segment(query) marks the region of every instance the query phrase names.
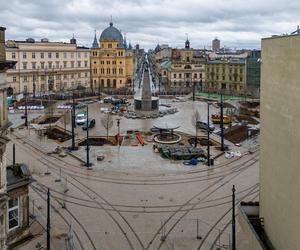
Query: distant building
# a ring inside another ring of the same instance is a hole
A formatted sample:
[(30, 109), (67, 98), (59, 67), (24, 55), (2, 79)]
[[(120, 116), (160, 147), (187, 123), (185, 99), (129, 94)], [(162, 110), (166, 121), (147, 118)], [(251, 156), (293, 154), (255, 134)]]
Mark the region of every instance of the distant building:
[(246, 73), (246, 83), (249, 94), (254, 97), (259, 98), (260, 92), (260, 87), (261, 67), (261, 51), (259, 50), (253, 50), (247, 58), (247, 63), (246, 61), (247, 66)]
[(170, 57), (165, 59), (166, 60), (159, 61), (159, 68), (161, 80), (162, 84), (164, 84), (166, 90), (178, 92), (185, 92), (192, 89), (193, 85), (200, 87), (205, 80), (205, 55), (199, 50), (194, 49), (190, 48), (190, 44), (189, 40), (186, 40), (184, 49), (172, 49)]
[(212, 50), (213, 52), (217, 52), (220, 51), (220, 40), (216, 38), (212, 41)]
[(6, 46), (6, 58), (17, 62), (13, 69), (8, 70), (7, 75), (7, 82), (8, 94), (15, 94), (24, 92), (25, 90), (30, 93), (43, 93), (49, 91), (63, 91), (80, 86), (89, 86), (90, 80), (90, 52), (89, 48), (77, 46), (74, 36), (70, 41), (70, 43), (56, 42), (51, 42), (47, 39), (43, 39), (40, 41), (35, 41), (34, 39), (30, 38), (23, 41), (7, 41)]
[(102, 31), (99, 41), (99, 48), (93, 47), (91, 51), (91, 72), (92, 76), (91, 89), (96, 90), (101, 89), (102, 91), (106, 89), (109, 90), (113, 89), (126, 88), (131, 87), (133, 83), (133, 73), (134, 69), (133, 62), (133, 56), (132, 49), (128, 48), (126, 40), (118, 29), (114, 27), (112, 22), (110, 22), (109, 27)]
[(246, 87), (246, 59), (224, 59), (222, 60), (219, 59), (215, 60), (208, 60), (206, 63), (206, 80), (202, 90), (212, 92), (218, 92), (222, 91), (223, 93), (232, 95), (233, 94), (239, 95), (245, 93)]
[(300, 197), (299, 193), (300, 187), (300, 170), (299, 166), (300, 158), (299, 152), (300, 144), (300, 114), (299, 116), (300, 104), (299, 100), (300, 90), (299, 80), (300, 78), (299, 63), (300, 53), (300, 34), (280, 36), (262, 39), (261, 89), (261, 99), (260, 108), (261, 112), (260, 157), (260, 187), (259, 204), (251, 203), (242, 203), (240, 206), (239, 220), (243, 230), (246, 234), (249, 243), (249, 247), (244, 249), (258, 250), (267, 249), (292, 250), (299, 249), (300, 243), (299, 233), (300, 231)]

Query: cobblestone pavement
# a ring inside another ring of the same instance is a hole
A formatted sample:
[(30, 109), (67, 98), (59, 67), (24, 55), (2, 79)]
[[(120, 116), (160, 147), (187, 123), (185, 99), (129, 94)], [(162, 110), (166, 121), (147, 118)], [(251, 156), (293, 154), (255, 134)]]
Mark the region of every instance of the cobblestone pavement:
[[(93, 170), (88, 170), (76, 158), (69, 156), (62, 158), (51, 153), (58, 144), (54, 141), (39, 137), (33, 130), (21, 129), (9, 134), (11, 141), (8, 145), (8, 163), (11, 159), (12, 143), (16, 143), (17, 153), (17, 161), (28, 164), (35, 180), (30, 189), (31, 213), (35, 213), (37, 222), (45, 227), (46, 204), (45, 200), (47, 187), (51, 190), (52, 249), (64, 249), (66, 245), (66, 238), (73, 238), (74, 249), (203, 249), (228, 249), (230, 234), (231, 185), (236, 184), (237, 200), (258, 200), (258, 164), (259, 156), (258, 152), (248, 153), (249, 145), (254, 145), (256, 141), (249, 141), (237, 149), (233, 144), (231, 148), (242, 152), (242, 157), (228, 160), (223, 157), (218, 158), (215, 166), (210, 167), (200, 164), (194, 167), (183, 165), (181, 161), (169, 161), (161, 158), (153, 152), (151, 143), (143, 147), (122, 146), (119, 150), (117, 146), (91, 147), (91, 158), (94, 165)], [(206, 117), (206, 104), (201, 102), (166, 102), (178, 108), (179, 112), (175, 114), (156, 119), (134, 120), (121, 117), (121, 133), (129, 129), (149, 130), (155, 123), (166, 121), (180, 125), (180, 131), (194, 135), (194, 129), (190, 121), (193, 110), (199, 109), (202, 116)], [(90, 105), (90, 115), (96, 119), (97, 126), (90, 131), (90, 135), (106, 135), (100, 124), (101, 114), (99, 110), (101, 104), (95, 103)], [(238, 249), (248, 249), (238, 224), (237, 228)], [(33, 249), (37, 241), (44, 245), (45, 233), (33, 242), (23, 245), (21, 249)], [(102, 163), (95, 164), (95, 156), (101, 152), (106, 158)], [(85, 134), (80, 127), (76, 127), (77, 139), (83, 139)], [(84, 160), (84, 147), (75, 153)], [(117, 134), (117, 128), (115, 124), (110, 131), (110, 135)], [(59, 145), (70, 145), (69, 141)], [(214, 134), (213, 139), (220, 140)]]

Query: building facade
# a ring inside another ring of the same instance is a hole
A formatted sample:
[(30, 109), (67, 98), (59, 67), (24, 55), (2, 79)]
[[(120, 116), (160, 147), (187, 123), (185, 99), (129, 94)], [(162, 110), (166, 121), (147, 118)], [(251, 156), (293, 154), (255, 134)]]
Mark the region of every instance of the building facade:
[(206, 63), (205, 55), (200, 50), (196, 50), (190, 47), (190, 42), (187, 40), (185, 43), (185, 49), (172, 49), (171, 58), (163, 60), (164, 61), (160, 62), (158, 67), (160, 72), (161, 83), (164, 85), (166, 90), (174, 91), (178, 92), (186, 90), (191, 90), (194, 84), (196, 86), (201, 86), (205, 80), (205, 61)]
[(260, 87), (261, 67), (261, 51), (259, 50), (252, 50), (247, 58), (247, 63), (246, 61), (247, 66), (246, 73), (247, 71), (246, 80), (247, 88), (250, 94), (254, 97), (259, 98), (260, 92)]
[(96, 47), (95, 41), (93, 44), (95, 44), (91, 50), (91, 80), (92, 78), (91, 87), (94, 90), (106, 90), (125, 88), (130, 88), (133, 83), (133, 76), (134, 72), (133, 63), (133, 56), (132, 49), (127, 46), (126, 39), (124, 39), (121, 33), (118, 29), (114, 27), (112, 21), (107, 29), (105, 29), (101, 34), (99, 41), (99, 47)]
[(253, 208), (253, 204), (250, 208), (241, 204), (240, 209), (242, 215), (250, 215), (248, 216), (241, 216), (241, 221), (249, 241), (249, 249), (253, 250), (262, 249), (292, 250), (299, 249), (300, 243), (299, 233), (300, 231), (300, 197), (299, 193), (300, 187), (300, 170), (299, 166), (300, 158), (299, 152), (300, 144), (300, 112), (299, 114), (300, 104), (299, 100), (300, 92), (300, 87), (299, 83), (300, 75), (299, 67), (300, 49), (300, 34), (284, 36), (275, 36), (270, 38), (262, 39), (261, 92), (261, 130), (260, 139), (261, 143), (260, 148), (260, 188), (259, 203), (256, 207), (256, 212)]
[(206, 63), (206, 80), (203, 89), (204, 91), (213, 92), (218, 92), (222, 91), (227, 94), (244, 94), (246, 89), (246, 59), (224, 59), (222, 60), (208, 60)]
[(72, 38), (69, 43), (55, 42), (49, 42), (48, 39), (42, 39), (40, 42), (30, 38), (25, 41), (7, 41), (6, 46), (6, 56), (8, 60), (12, 60), (17, 62), (13, 69), (8, 70), (7, 75), (7, 82), (8, 94), (13, 94), (22, 93), (26, 91), (30, 93), (44, 93), (48, 91), (64, 91), (81, 85), (82, 86), (89, 87), (90, 81), (90, 49), (83, 47), (77, 46), (76, 39)]
[(9, 199), (7, 191), (7, 184), (6, 161), (6, 145), (9, 141), (6, 135), (7, 133), (8, 122), (6, 90), (7, 80), (6, 71), (14, 66), (14, 62), (6, 60), (5, 47), (5, 28), (0, 26), (0, 249), (7, 249), (7, 238), (8, 230), (7, 226), (8, 216), (8, 203)]

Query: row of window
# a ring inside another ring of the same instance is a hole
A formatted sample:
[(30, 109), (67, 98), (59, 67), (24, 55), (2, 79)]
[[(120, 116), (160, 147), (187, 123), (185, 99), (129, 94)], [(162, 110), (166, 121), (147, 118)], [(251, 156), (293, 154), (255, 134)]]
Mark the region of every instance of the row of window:
[[(88, 77), (88, 72), (84, 72), (86, 73), (80, 73), (74, 74), (76, 73), (68, 74), (59, 74), (55, 75), (55, 79), (57, 80), (66, 79), (74, 79), (76, 75), (79, 78), (84, 77)], [(23, 82), (34, 81), (39, 81), (39, 80), (43, 81), (47, 78), (45, 77), (47, 76), (43, 75), (38, 76), (35, 75), (31, 76), (23, 76)], [(48, 80), (53, 80), (54, 78), (54, 76), (49, 75), (48, 78)], [(13, 76), (13, 82), (17, 82), (17, 77), (15, 76)]]
[[(102, 65), (104, 65), (106, 61), (107, 66), (108, 65), (113, 64), (111, 65), (115, 65), (118, 63), (116, 61), (112, 61), (106, 60), (108, 61), (101, 60), (100, 63)], [(94, 65), (95, 64), (98, 62), (94, 61)], [(120, 61), (119, 64), (122, 64), (122, 61)]]
[[(100, 84), (101, 82), (101, 87), (116, 87), (117, 80), (116, 79), (110, 80), (112, 79), (107, 79), (106, 81), (103, 79), (101, 79)], [(99, 84), (99, 80), (97, 83), (97, 80), (94, 80), (94, 84), (97, 85), (95, 84)], [(122, 80), (119, 80), (119, 84), (122, 84)]]
[[(208, 72), (215, 72), (216, 70), (216, 73), (219, 73), (219, 68), (209, 68), (208, 66), (207, 71)], [(229, 73), (232, 73), (233, 72), (233, 68), (230, 67), (229, 69)], [(234, 68), (234, 73), (238, 74), (236, 73), (238, 73), (238, 69), (236, 68)], [(243, 75), (243, 70), (241, 67), (239, 71), (241, 75), (242, 73)], [(222, 70), (223, 73), (225, 73), (225, 67), (223, 67)]]
[[(113, 73), (111, 74), (116, 75), (117, 73), (117, 69), (115, 68), (109, 69), (111, 68), (107, 68), (106, 70), (106, 74), (110, 74)], [(119, 68), (118, 73), (118, 74), (123, 75), (124, 70), (122, 69), (124, 68)], [(105, 70), (104, 68), (100, 68), (100, 74), (105, 74)], [(97, 74), (98, 72), (97, 68), (94, 68), (93, 70), (93, 74)]]
[[(51, 59), (52, 58), (67, 58), (69, 53), (70, 56), (68, 57), (75, 58), (73, 57), (77, 55), (77, 58), (82, 58), (80, 57), (88, 58), (88, 52), (76, 52), (78, 53), (70, 52), (22, 52), (22, 58), (25, 59), (30, 58), (34, 59), (40, 57), (38, 58), (44, 59), (47, 55), (47, 58)], [(12, 52), (12, 59), (16, 59), (16, 56), (17, 52)]]
[[(199, 73), (199, 76), (197, 73), (194, 73), (194, 78), (198, 78), (198, 75), (200, 79), (201, 77), (202, 79), (202, 73)], [(188, 73), (186, 73), (185, 76), (186, 78), (190, 78), (192, 74)], [(177, 78), (177, 74), (175, 72), (173, 75), (173, 78)], [(178, 76), (178, 78), (182, 78), (182, 75), (184, 74), (179, 73)]]
[[(122, 51), (118, 51), (118, 56), (122, 57), (123, 55), (124, 57), (124, 52)], [(92, 56), (98, 56), (98, 52), (96, 51), (92, 51)], [(107, 56), (110, 56), (110, 54), (107, 54)], [(99, 55), (100, 57), (100, 52)]]
[[(223, 82), (225, 80), (225, 76), (224, 74), (221, 79), (221, 76), (220, 78), (219, 75), (216, 75), (216, 77), (211, 76), (207, 75), (207, 79), (209, 80), (209, 79), (213, 80), (215, 78), (217, 80), (221, 80), (222, 78)], [(229, 81), (233, 81), (237, 82), (239, 80), (241, 82), (243, 81), (243, 77), (242, 76), (238, 77), (234, 76), (235, 77), (229, 76)]]
[[(75, 63), (76, 62), (72, 61), (68, 64), (68, 63), (67, 61), (64, 61), (62, 66), (60, 63), (61, 62), (54, 62), (56, 63), (50, 61), (50, 62), (47, 63), (47, 67), (50, 69), (54, 68), (59, 69), (60, 67), (63, 68), (68, 68), (68, 66), (69, 64), (70, 68), (74, 68), (75, 67)], [(83, 65), (81, 61), (79, 61), (78, 60), (77, 65), (78, 68), (83, 67), (88, 67), (88, 61), (84, 61), (84, 63)], [(22, 69), (27, 70), (25, 69), (30, 69), (27, 62), (23, 62), (22, 65)], [(32, 62), (31, 65), (31, 69), (37, 69), (37, 64), (36, 62)], [(46, 65), (45, 66), (45, 62), (40, 62), (40, 64), (39, 68), (41, 69), (45, 69)], [(16, 66), (13, 68), (16, 69)]]

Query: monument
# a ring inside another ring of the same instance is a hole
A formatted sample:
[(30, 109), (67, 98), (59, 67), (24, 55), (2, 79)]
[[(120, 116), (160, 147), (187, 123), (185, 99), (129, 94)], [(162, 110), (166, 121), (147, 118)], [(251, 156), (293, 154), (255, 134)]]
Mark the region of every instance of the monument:
[(143, 66), (143, 81), (142, 92), (141, 96), (139, 96), (135, 97), (134, 103), (135, 111), (157, 111), (158, 113), (159, 105), (159, 98), (157, 97), (153, 97), (151, 91), (150, 79), (149, 72), (149, 68), (146, 56), (145, 59)]

